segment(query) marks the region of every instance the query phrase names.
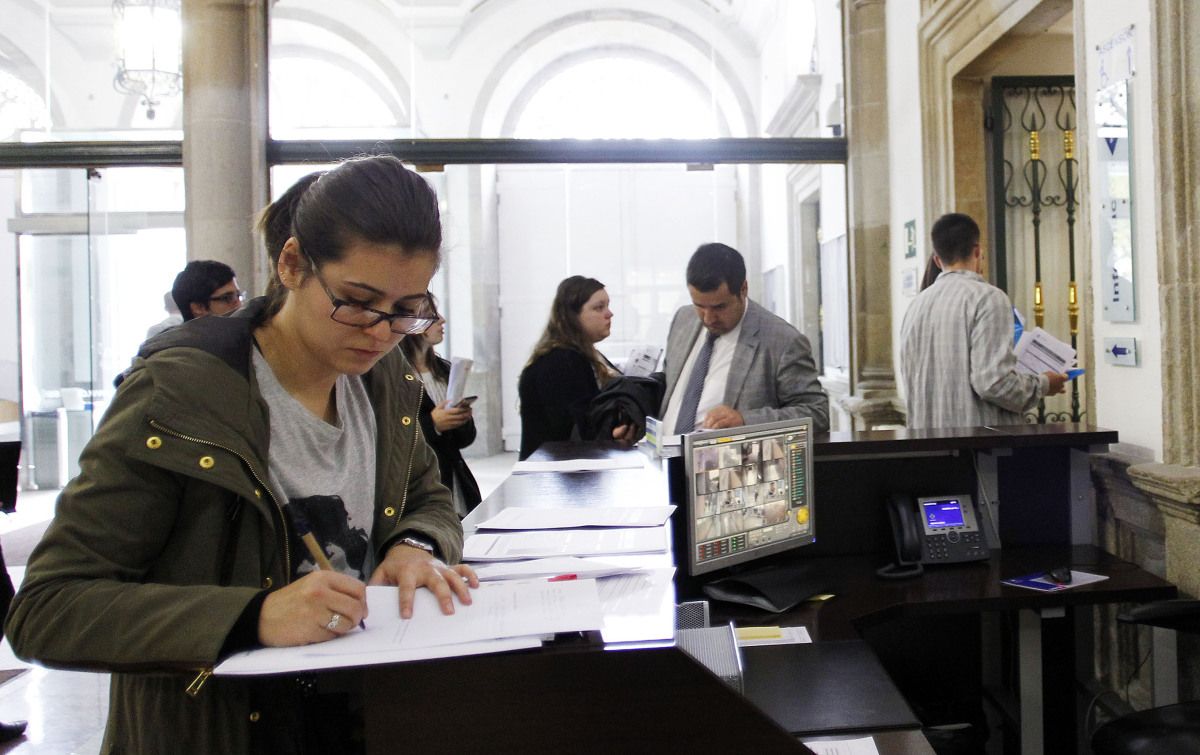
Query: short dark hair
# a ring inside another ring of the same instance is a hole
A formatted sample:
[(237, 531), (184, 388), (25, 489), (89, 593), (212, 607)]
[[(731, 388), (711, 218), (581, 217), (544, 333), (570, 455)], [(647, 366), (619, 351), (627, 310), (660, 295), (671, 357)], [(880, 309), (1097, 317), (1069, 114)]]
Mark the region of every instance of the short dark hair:
[(702, 292), (716, 291), (724, 282), (732, 294), (739, 295), (746, 280), (746, 270), (744, 260), (738, 251), (724, 244), (715, 242), (703, 244), (693, 253), (686, 270), (686, 281), (688, 285)]
[(973, 249), (979, 242), (981, 236), (979, 226), (970, 216), (960, 213), (951, 213), (941, 216), (934, 224), (930, 233), (935, 254), (942, 262), (952, 264), (967, 259), (971, 254)]
[(171, 295), (176, 304), (183, 319), (187, 321), (195, 317), (191, 309), (191, 303), (198, 303), (207, 308), (213, 292), (231, 282), (235, 276), (234, 270), (226, 264), (215, 260), (195, 260), (188, 263), (176, 277), (172, 286)]

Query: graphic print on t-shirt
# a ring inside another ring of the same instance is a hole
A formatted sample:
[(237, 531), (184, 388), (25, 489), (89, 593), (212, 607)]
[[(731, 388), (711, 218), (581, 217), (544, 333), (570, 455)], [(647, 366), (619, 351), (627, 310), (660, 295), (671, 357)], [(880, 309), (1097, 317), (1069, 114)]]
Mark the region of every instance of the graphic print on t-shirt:
[[(290, 499), (288, 505), (299, 511), (306, 520), (317, 542), (323, 549), (333, 568), (342, 573), (355, 574), (361, 579), (365, 579), (364, 568), (368, 547), (368, 534), (364, 529), (351, 526), (345, 504), (339, 495), (316, 495)], [(295, 551), (304, 557), (295, 561), (296, 578), (319, 568), (301, 543)]]

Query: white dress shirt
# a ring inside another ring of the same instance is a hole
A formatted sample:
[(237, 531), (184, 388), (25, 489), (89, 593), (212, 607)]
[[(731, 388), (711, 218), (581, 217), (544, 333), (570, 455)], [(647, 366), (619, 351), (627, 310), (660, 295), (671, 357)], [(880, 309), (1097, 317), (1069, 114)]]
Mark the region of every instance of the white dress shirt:
[[(702, 422), (708, 411), (723, 403), (729, 374), (745, 314), (744, 311), (742, 317), (733, 329), (717, 338), (713, 343), (708, 372), (697, 407), (695, 429), (703, 429)], [(669, 434), (674, 434), (683, 395), (690, 380), (692, 370), (707, 335), (707, 328), (701, 327), (669, 399), (664, 419)]]

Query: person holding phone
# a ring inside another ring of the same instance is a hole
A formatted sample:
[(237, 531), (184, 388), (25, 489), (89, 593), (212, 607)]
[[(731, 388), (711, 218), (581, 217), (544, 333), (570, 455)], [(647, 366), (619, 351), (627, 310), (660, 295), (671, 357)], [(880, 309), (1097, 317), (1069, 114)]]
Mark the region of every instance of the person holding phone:
[(595, 344), (610, 336), (612, 316), (608, 292), (598, 280), (577, 275), (566, 278), (558, 286), (547, 325), (519, 378), (518, 387), (522, 428), (520, 459), (527, 459), (543, 442), (569, 440), (583, 421), (591, 401), (604, 386), (621, 373), (596, 349)]
[(419, 419), (424, 437), (437, 455), (442, 481), (451, 491), (456, 512), (464, 517), (482, 500), (479, 487), (460, 451), (472, 444), (477, 436), (471, 405), (477, 397), (469, 395), (453, 405), (446, 399), (451, 364), (436, 354), (433, 348), (444, 341), (446, 320), (438, 314), (437, 320), (423, 334), (407, 336), (401, 343), (401, 349), (418, 373), (424, 387)]
[[(299, 200), (277, 261), (278, 287), (228, 316), (196, 318), (146, 343), (80, 459), (80, 474), (61, 492), (53, 520), (29, 561), (26, 575), (6, 620), (6, 634), (17, 656), (53, 667), (112, 672), (108, 720), (101, 751), (139, 753), (360, 752), (364, 749), (359, 691), (329, 688), (337, 680), (320, 676), (211, 677), (213, 666), (231, 653), (262, 646), (295, 646), (326, 641), (355, 630), (367, 616), (366, 583), (396, 586), (401, 617), (412, 617), (415, 591), (428, 589), (445, 615), (464, 609), (479, 581), (461, 559), (463, 532), (432, 452), (419, 433), (420, 383), (396, 346), (407, 335), (420, 334), (438, 319), (427, 289), (439, 262), (442, 235), (437, 196), (424, 180), (390, 155), (347, 160), (312, 184)], [(324, 554), (305, 552), (295, 513), (301, 510)]]

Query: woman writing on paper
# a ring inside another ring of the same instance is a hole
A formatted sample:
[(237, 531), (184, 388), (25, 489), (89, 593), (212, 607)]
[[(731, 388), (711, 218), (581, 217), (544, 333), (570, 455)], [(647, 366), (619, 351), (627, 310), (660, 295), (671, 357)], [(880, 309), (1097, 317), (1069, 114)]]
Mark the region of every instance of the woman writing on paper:
[(518, 387), (522, 428), (520, 459), (527, 459), (543, 442), (569, 440), (599, 390), (620, 373), (594, 346), (609, 336), (613, 316), (607, 291), (598, 280), (577, 275), (565, 279), (558, 286), (547, 325), (519, 379)]
[(420, 414), (422, 433), (437, 455), (442, 481), (452, 492), (455, 510), (461, 516), (466, 516), (481, 500), (479, 488), (461, 453), (462, 449), (472, 444), (477, 436), (470, 404), (450, 406), (446, 397), (451, 363), (435, 354), (434, 346), (443, 342), (445, 335), (445, 319), (440, 316), (423, 334), (410, 336), (401, 341), (401, 349), (416, 370), (425, 387)]
[[(348, 695), (323, 689), (322, 677), (208, 677), (212, 666), (230, 652), (262, 646), (291, 646), (325, 641), (355, 629), (366, 614), (365, 583), (398, 585), (401, 616), (411, 616), (415, 589), (433, 591), (444, 614), (471, 600), (467, 586), (478, 584), (469, 568), (458, 565), (463, 535), (432, 453), (417, 431), (422, 386), (395, 347), (405, 335), (420, 333), (436, 320), (426, 289), (439, 261), (441, 230), (436, 197), (426, 182), (390, 156), (348, 160), (313, 183), (298, 201), (277, 265), (278, 287), (227, 318), (200, 318), (168, 332), (140, 354), (80, 460), (81, 473), (63, 490), (53, 521), (34, 553), (6, 624), (7, 634), (17, 655), (52, 666), (112, 671), (111, 696), (103, 752), (319, 752), (361, 750), (361, 728)], [(292, 510), (301, 509), (334, 569), (319, 571), (292, 526)]]

